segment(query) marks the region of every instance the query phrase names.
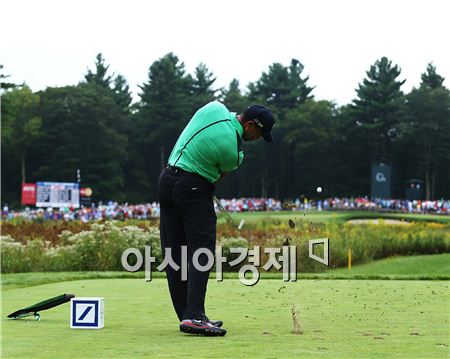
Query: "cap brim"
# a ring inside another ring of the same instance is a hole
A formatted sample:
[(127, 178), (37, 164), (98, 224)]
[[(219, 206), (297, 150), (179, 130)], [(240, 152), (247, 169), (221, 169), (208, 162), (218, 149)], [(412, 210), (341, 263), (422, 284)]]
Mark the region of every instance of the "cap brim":
[(273, 137), (270, 131), (266, 131), (268, 132), (262, 132), (262, 135), (265, 141), (269, 143), (273, 143), (274, 141)]

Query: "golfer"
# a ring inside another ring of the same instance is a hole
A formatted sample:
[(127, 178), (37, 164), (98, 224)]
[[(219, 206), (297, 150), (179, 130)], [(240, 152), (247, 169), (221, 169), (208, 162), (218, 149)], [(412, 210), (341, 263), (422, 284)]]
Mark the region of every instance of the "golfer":
[[(187, 333), (221, 337), (227, 333), (222, 327), (223, 322), (209, 320), (205, 313), (205, 298), (209, 272), (198, 270), (209, 262), (206, 254), (201, 254), (198, 258), (198, 266), (193, 260), (193, 255), (197, 249), (204, 248), (214, 254), (216, 239), (216, 217), (213, 201), (215, 185), (223, 176), (239, 167), (244, 157), (241, 141), (253, 141), (262, 137), (268, 142), (274, 142), (270, 131), (274, 124), (274, 117), (268, 108), (258, 105), (252, 105), (241, 114), (230, 112), (224, 105), (217, 101), (212, 101), (197, 111), (185, 128), (178, 139), (169, 158), (167, 168), (162, 171), (158, 185), (158, 195), (160, 206), (160, 224), (161, 244), (164, 256), (169, 252), (174, 263), (180, 267), (177, 271), (169, 266), (165, 268), (172, 302), (180, 323), (180, 330)], [(187, 280), (182, 281), (182, 246), (186, 246), (188, 267)]]

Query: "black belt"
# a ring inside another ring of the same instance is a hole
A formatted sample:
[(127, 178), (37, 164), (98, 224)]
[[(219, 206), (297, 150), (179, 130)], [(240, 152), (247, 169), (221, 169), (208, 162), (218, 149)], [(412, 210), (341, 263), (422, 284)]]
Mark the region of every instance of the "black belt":
[(200, 175), (196, 173), (190, 172), (175, 166), (168, 165), (166, 168), (167, 171), (172, 174), (177, 175), (183, 175), (192, 176), (202, 180), (209, 184), (210, 186), (215, 187), (214, 184), (210, 183), (207, 179)]
[(199, 176), (198, 174), (186, 171), (180, 168), (175, 166), (170, 166), (170, 165), (165, 168), (170, 172), (174, 174), (179, 174), (190, 175)]

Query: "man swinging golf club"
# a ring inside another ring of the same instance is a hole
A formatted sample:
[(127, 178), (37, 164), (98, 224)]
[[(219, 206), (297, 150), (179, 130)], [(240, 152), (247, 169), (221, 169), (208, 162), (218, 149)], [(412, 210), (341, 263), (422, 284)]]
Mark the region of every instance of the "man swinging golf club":
[[(187, 246), (187, 260), (188, 264), (187, 281), (182, 281), (182, 272), (167, 265), (166, 271), (170, 293), (173, 305), (180, 322), (180, 330), (187, 333), (211, 336), (223, 336), (227, 332), (222, 327), (223, 322), (209, 320), (205, 313), (205, 298), (209, 271), (200, 271), (193, 262), (193, 255), (197, 249), (204, 248), (214, 254), (216, 238), (216, 217), (213, 201), (215, 185), (221, 178), (241, 165), (244, 155), (241, 141), (253, 141), (262, 137), (268, 142), (273, 142), (271, 131), (275, 121), (271, 111), (264, 106), (252, 105), (241, 114), (230, 112), (224, 105), (217, 101), (212, 101), (197, 111), (185, 128), (178, 139), (169, 158), (167, 168), (163, 170), (159, 178), (158, 193), (160, 208), (160, 222), (161, 244), (165, 256), (169, 249), (172, 260), (181, 268), (182, 262), (182, 246)], [(208, 263), (208, 256), (201, 253), (197, 260), (200, 268)]]

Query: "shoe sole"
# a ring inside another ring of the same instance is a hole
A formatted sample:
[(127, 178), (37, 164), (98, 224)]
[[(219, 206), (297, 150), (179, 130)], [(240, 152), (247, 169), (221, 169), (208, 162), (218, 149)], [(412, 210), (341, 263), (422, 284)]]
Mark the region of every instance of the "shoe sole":
[(223, 336), (226, 334), (226, 330), (216, 331), (204, 328), (197, 328), (189, 326), (181, 325), (180, 326), (180, 331), (185, 333), (192, 334), (208, 336)]
[(210, 323), (216, 327), (220, 328), (221, 327), (223, 326), (223, 322), (221, 321), (210, 321)]

